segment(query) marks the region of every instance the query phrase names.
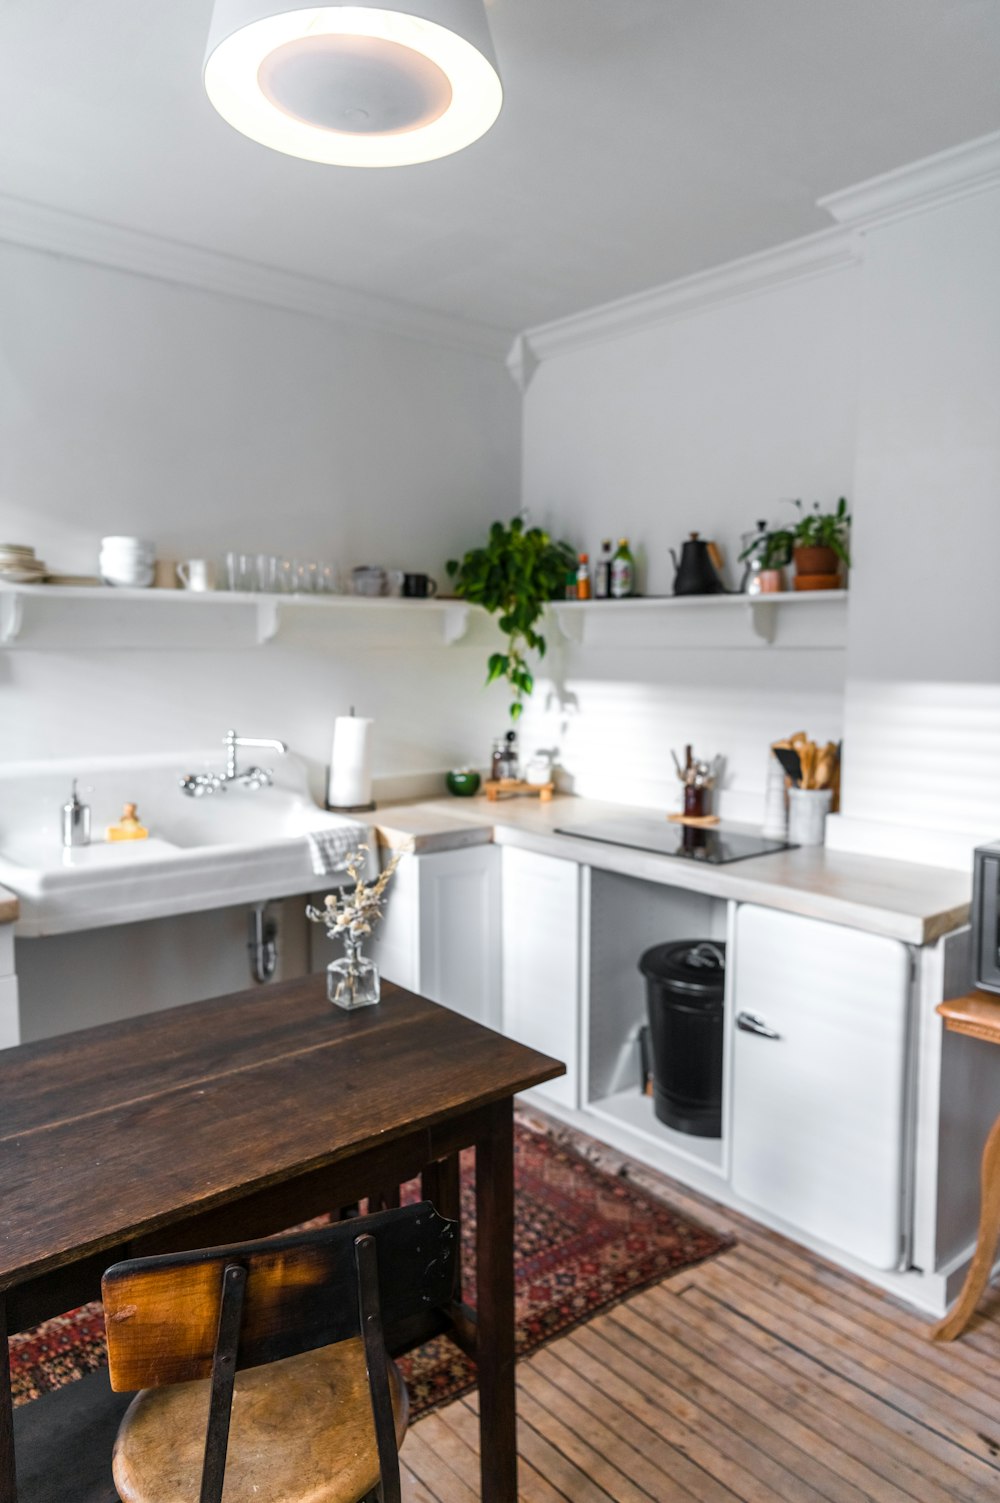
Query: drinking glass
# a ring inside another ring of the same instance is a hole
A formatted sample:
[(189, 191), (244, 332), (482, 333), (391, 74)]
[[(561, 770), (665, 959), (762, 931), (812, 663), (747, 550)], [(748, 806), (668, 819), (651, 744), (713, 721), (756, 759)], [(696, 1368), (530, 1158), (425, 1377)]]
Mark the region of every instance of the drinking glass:
[(228, 588), (232, 591), (249, 591), (253, 589), (254, 583), (254, 570), (253, 561), (250, 556), (234, 552), (228, 552), (225, 559), (226, 565)]
[(270, 593), (276, 589), (276, 572), (277, 560), (273, 555), (263, 554), (258, 554), (255, 561), (256, 589), (261, 592)]

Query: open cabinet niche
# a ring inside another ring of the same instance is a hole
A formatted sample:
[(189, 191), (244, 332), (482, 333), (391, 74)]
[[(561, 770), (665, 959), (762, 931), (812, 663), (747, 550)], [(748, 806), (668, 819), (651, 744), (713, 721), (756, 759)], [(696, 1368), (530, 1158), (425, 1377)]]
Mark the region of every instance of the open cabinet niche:
[(727, 941), (728, 904), (723, 900), (614, 873), (592, 870), (590, 875), (588, 963), (584, 1084), (585, 1108), (609, 1122), (638, 1133), (661, 1150), (679, 1154), (715, 1172), (724, 1173), (725, 1138), (699, 1138), (668, 1127), (655, 1117), (652, 1098), (642, 1094), (639, 1031), (647, 1019), (646, 982), (638, 968), (640, 957), (650, 947), (675, 940), (705, 939)]

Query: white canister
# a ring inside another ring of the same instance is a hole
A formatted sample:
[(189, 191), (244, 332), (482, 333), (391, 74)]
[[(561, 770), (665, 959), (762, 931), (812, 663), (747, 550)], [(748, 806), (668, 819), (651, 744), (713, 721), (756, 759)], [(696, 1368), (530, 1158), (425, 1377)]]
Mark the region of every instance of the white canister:
[(792, 787), (789, 791), (788, 839), (795, 846), (819, 846), (824, 843), (826, 819), (832, 803), (832, 789), (804, 789)]

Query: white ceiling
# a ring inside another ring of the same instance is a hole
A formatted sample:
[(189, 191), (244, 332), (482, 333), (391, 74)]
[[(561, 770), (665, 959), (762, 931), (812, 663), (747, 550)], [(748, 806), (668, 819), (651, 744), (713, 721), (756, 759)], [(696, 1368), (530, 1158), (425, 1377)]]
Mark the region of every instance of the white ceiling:
[(512, 331), (560, 316), (822, 229), (830, 220), (814, 206), (817, 197), (1000, 127), (1000, 0), (491, 0), (490, 16), (505, 89), (504, 111), (488, 137), (455, 157), (417, 167), (370, 171), (319, 166), (280, 156), (241, 137), (212, 112), (199, 79), (212, 0), (4, 0), (0, 23), (0, 192)]

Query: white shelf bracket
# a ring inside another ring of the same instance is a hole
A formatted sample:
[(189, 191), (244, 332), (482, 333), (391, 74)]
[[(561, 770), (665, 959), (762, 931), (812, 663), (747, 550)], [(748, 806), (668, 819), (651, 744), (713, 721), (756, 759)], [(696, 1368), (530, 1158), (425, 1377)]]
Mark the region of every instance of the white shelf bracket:
[(772, 604), (765, 604), (760, 601), (753, 601), (749, 607), (752, 628), (756, 636), (766, 643), (773, 644), (776, 632), (776, 607)]
[(469, 607), (465, 603), (446, 606), (443, 621), (443, 637), (446, 645), (453, 645), (461, 640), (465, 635), (468, 628), (469, 614)]
[(563, 636), (567, 641), (578, 644), (583, 644), (586, 628), (586, 617), (587, 613), (585, 609), (560, 609), (558, 604), (553, 604), (550, 608), (553, 615)]
[(257, 603), (257, 645), (263, 645), (275, 638), (280, 626), (280, 609), (279, 602), (272, 598), (262, 598)]
[(23, 595), (16, 593), (4, 594), (0, 599), (0, 644), (7, 644), (15, 641), (19, 637), (23, 622)]

